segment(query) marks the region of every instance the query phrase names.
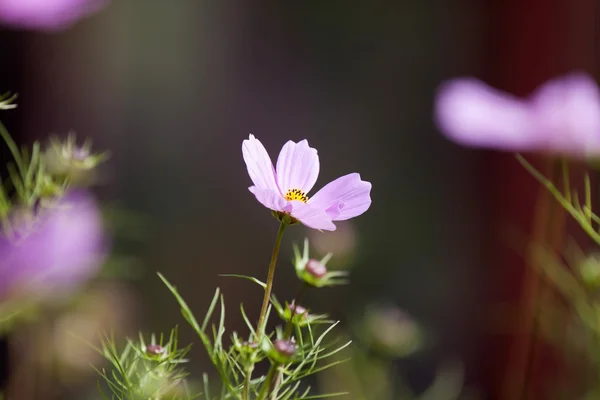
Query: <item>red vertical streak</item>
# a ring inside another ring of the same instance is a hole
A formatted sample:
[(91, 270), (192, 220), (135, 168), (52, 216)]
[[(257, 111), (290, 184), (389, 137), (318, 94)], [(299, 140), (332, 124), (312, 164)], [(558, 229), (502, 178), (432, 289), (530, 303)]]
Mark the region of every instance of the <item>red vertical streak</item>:
[[(510, 335), (490, 338), (487, 355), (489, 385), (494, 399), (509, 400), (539, 400), (548, 398), (545, 390), (550, 389), (559, 363), (555, 361), (551, 350), (538, 337), (531, 341), (530, 324), (522, 324), (538, 283), (526, 259), (515, 251), (500, 234), (508, 225), (517, 227), (521, 233), (530, 235), (536, 231), (542, 232), (555, 247), (561, 247), (560, 238), (565, 227), (561, 213), (543, 216), (535, 208), (547, 206), (547, 201), (540, 201), (539, 186), (516, 161), (512, 155), (491, 153), (485, 163), (489, 209), (490, 229), (488, 253), (495, 271), (500, 271), (504, 285), (493, 292), (491, 303), (518, 303), (509, 319), (515, 322)], [(495, 43), (489, 47), (491, 84), (518, 95), (527, 95), (538, 85), (550, 78), (577, 69), (595, 73), (597, 6), (594, 0), (569, 1), (565, 0), (498, 0), (491, 10), (490, 32), (494, 35)], [(528, 381), (529, 393), (523, 397), (522, 388), (524, 379)], [(531, 346), (535, 346), (534, 360), (528, 365)], [(538, 160), (541, 167), (547, 162)]]

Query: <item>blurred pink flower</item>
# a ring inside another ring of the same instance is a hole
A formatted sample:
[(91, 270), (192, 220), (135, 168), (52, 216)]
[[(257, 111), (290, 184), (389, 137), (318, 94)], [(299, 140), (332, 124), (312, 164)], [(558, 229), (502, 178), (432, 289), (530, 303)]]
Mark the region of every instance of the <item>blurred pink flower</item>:
[(329, 183), (309, 199), (308, 194), (316, 182), (319, 172), (319, 160), (316, 148), (310, 148), (306, 139), (296, 143), (290, 140), (284, 145), (279, 155), (275, 169), (267, 152), (261, 142), (251, 134), (248, 139), (243, 141), (242, 147), (243, 157), (253, 184), (249, 189), (261, 204), (272, 210), (289, 214), (310, 228), (334, 231), (336, 228), (332, 221), (346, 220), (362, 214), (368, 209), (371, 203), (370, 193), (371, 183), (362, 181), (358, 173), (352, 173), (341, 177)]
[(518, 98), (492, 88), (480, 81), (473, 78), (462, 78), (453, 80), (442, 85), (437, 94), (435, 106), (435, 114), (436, 122), (440, 130), (453, 141), (468, 146), (493, 148), (510, 151), (543, 151), (581, 157), (592, 155), (600, 155), (600, 92), (595, 82), (585, 74), (573, 74), (551, 80), (540, 87), (527, 98)]
[(70, 26), (79, 20), (88, 16), (98, 11), (107, 4), (109, 0), (0, 0), (0, 22), (6, 25), (30, 29), (37, 29), (50, 31), (64, 29)]
[(106, 249), (100, 212), (94, 200), (89, 194), (80, 191), (70, 193), (57, 204), (41, 211), (38, 215), (15, 219), (12, 225), (16, 232), (16, 238), (0, 237), (0, 298), (14, 295), (32, 297), (43, 297), (67, 294), (86, 282), (96, 274), (104, 259)]

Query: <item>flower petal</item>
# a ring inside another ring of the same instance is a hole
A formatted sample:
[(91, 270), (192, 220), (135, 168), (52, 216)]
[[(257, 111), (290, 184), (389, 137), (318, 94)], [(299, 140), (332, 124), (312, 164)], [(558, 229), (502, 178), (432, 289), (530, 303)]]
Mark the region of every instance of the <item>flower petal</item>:
[(258, 201), (263, 205), (268, 208), (272, 210), (279, 211), (285, 211), (290, 207), (287, 207), (288, 203), (281, 195), (279, 191), (275, 191), (270, 189), (261, 189), (255, 186), (249, 187), (249, 191), (253, 193)]
[(546, 139), (544, 145), (548, 150), (581, 155), (592, 153), (600, 154), (600, 92), (594, 80), (583, 74), (571, 74), (560, 78), (551, 80), (536, 90), (531, 97), (532, 109), (538, 123), (538, 130), (545, 133)]
[(0, 0), (0, 20), (3, 24), (28, 29), (37, 29), (43, 31), (56, 31), (65, 29), (72, 25), (78, 20), (86, 17), (98, 11), (110, 2), (107, 0)]
[(331, 218), (324, 210), (317, 207), (314, 207), (310, 204), (303, 203), (298, 201), (292, 201), (293, 208), (291, 212), (292, 216), (297, 219), (305, 225), (311, 228), (321, 230), (335, 231), (336, 227), (333, 223)]
[(309, 200), (309, 204), (316, 208), (324, 210), (329, 214), (333, 221), (346, 220), (357, 216), (363, 213), (369, 208), (371, 203), (370, 192), (372, 186), (370, 182), (362, 181), (358, 173), (352, 173), (341, 177), (329, 183), (320, 190)]
[(61, 296), (70, 294), (94, 276), (102, 265), (108, 250), (108, 242), (104, 234), (101, 214), (94, 199), (88, 192), (74, 191), (69, 193), (56, 204), (51, 207), (41, 209), (33, 221), (31, 215), (21, 214), (17, 210), (12, 216), (13, 228), (20, 234), (17, 242), (0, 235), (0, 300), (11, 291), (17, 290), (28, 296)]
[(249, 175), (252, 181), (257, 188), (264, 190), (268, 189), (279, 193), (279, 190), (276, 181), (274, 168), (270, 158), (266, 150), (260, 141), (250, 134), (248, 139), (243, 141), (242, 146), (243, 157), (246, 164)]
[(539, 145), (540, 137), (531, 119), (531, 113), (528, 103), (492, 88), (478, 80), (470, 78), (464, 78), (451, 81), (443, 85), (438, 91), (435, 104), (435, 116), (438, 127), (444, 134), (454, 141), (467, 146), (499, 148), (505, 150), (528, 150)]
[(276, 171), (277, 180), (280, 190), (284, 194), (290, 189), (299, 189), (306, 193), (310, 191), (316, 182), (319, 172), (319, 159), (316, 149), (309, 147), (307, 140), (303, 140), (297, 143), (289, 141), (284, 145), (280, 153), (277, 162)]

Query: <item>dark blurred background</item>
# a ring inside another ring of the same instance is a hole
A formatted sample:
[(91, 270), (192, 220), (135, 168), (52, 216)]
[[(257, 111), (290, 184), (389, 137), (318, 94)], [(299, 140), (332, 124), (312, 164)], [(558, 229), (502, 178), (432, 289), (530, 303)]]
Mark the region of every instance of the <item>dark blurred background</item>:
[[(242, 301), (252, 318), (257, 318), (262, 294), (251, 282), (217, 276), (226, 272), (264, 277), (278, 224), (247, 190), (250, 183), (241, 155), (241, 141), (255, 133), (274, 159), (285, 141), (307, 139), (319, 152), (322, 165), (317, 187), (345, 173), (356, 172), (373, 184), (371, 209), (361, 217), (340, 225), (336, 233), (316, 233), (299, 226), (289, 230), (284, 240), (275, 288), (278, 298), (291, 299), (299, 288), (290, 264), (291, 244), (309, 236), (317, 253), (339, 252), (337, 266), (351, 269), (352, 284), (345, 288), (308, 292), (305, 303), (316, 312), (329, 312), (337, 319), (359, 318), (371, 304), (393, 304), (413, 316), (431, 335), (428, 345), (416, 356), (396, 361), (397, 370), (417, 393), (432, 383), (439, 363), (451, 358), (464, 362), (466, 386), (476, 388), (482, 399), (516, 399), (500, 390), (522, 364), (513, 347), (522, 337), (512, 329), (527, 282), (521, 257), (501, 239), (506, 227), (529, 232), (536, 188), (509, 156), (463, 149), (447, 141), (435, 129), (431, 114), (436, 87), (447, 78), (473, 74), (501, 88), (523, 96), (549, 77), (579, 68), (595, 75), (597, 4), (593, 1), (492, 0), (312, 1), (128, 1), (113, 1), (105, 10), (59, 34), (4, 29), (0, 32), (2, 89), (19, 92), (18, 109), (1, 118), (21, 144), (73, 129), (81, 137), (92, 136), (96, 148), (112, 151), (97, 194), (108, 204), (136, 212), (144, 222), (141, 240), (115, 240), (115, 248), (141, 265), (143, 277), (126, 280), (127, 302), (133, 302), (130, 331), (167, 332), (174, 324), (184, 324), (175, 302), (154, 273), (159, 270), (178, 286), (191, 308), (201, 316), (219, 285), (227, 298), (229, 330), (245, 330), (236, 306)], [(210, 369), (198, 342), (191, 354), (194, 374)], [(181, 343), (197, 341), (190, 328), (181, 327)]]

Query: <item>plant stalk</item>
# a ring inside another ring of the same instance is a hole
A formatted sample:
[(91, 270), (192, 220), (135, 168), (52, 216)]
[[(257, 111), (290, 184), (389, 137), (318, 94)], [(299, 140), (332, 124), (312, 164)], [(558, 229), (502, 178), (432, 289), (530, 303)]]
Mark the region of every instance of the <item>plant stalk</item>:
[(254, 365), (252, 365), (246, 369), (246, 374), (244, 382), (243, 396), (243, 400), (250, 400), (250, 383), (253, 370), (254, 369)]
[(282, 220), (280, 224), (270, 262), (266, 284), (265, 291), (260, 314), (257, 326), (257, 339), (259, 342), (264, 330), (265, 318), (270, 301), (277, 259), (282, 239), (287, 223)]
[(272, 364), (269, 370), (263, 385), (260, 392), (257, 400), (265, 400), (267, 396), (270, 392), (271, 384), (275, 377), (275, 375), (279, 366), (279, 364), (275, 363), (273, 364)]

